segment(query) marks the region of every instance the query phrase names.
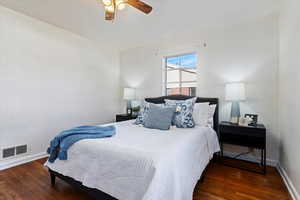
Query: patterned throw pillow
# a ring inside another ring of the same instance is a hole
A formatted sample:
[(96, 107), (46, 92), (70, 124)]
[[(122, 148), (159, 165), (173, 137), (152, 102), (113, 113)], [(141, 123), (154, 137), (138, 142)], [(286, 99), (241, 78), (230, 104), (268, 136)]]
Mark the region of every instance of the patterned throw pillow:
[(174, 125), (176, 125), (177, 128), (192, 128), (196, 125), (195, 124), (193, 117), (193, 109), (197, 98), (196, 97), (191, 99), (185, 100), (165, 100), (167, 106), (176, 106), (176, 111), (172, 121), (173, 126)]
[[(144, 101), (140, 111), (138, 115), (134, 124), (139, 125), (141, 124), (144, 125), (144, 120), (147, 116), (149, 112), (150, 106), (150, 105), (154, 103), (150, 103), (146, 101)], [(157, 104), (155, 105), (161, 106), (165, 105), (163, 104)]]

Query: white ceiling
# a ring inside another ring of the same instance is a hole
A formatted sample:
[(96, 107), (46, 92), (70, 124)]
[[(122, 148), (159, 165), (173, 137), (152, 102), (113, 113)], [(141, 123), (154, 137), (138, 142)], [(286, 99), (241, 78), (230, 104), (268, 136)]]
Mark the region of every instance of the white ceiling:
[(133, 8), (129, 7), (118, 13), (117, 20), (113, 23), (104, 20), (103, 6), (98, 2), (102, 0), (0, 0), (0, 4), (4, 6), (55, 25), (105, 45), (109, 44), (117, 48), (122, 49), (138, 46), (146, 42), (157, 41), (170, 37), (174, 34), (183, 34), (188, 31), (191, 32), (196, 32), (200, 30), (213, 28), (240, 23), (258, 18), (272, 13), (277, 11), (279, 0), (144, 0), (148, 3), (153, 6), (153, 12), (147, 16)]

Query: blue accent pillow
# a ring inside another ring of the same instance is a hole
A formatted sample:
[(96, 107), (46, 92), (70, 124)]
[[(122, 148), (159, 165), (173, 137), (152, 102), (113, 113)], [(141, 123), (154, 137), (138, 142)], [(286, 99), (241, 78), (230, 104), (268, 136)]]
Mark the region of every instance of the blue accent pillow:
[(194, 98), (186, 100), (165, 100), (167, 106), (176, 106), (176, 110), (172, 122), (173, 125), (176, 125), (177, 128), (191, 128), (195, 127), (195, 123), (193, 117), (193, 113), (194, 105), (197, 99), (197, 97)]
[(175, 112), (176, 107), (174, 106), (164, 106), (166, 107), (156, 105), (154, 104), (150, 104), (148, 113), (147, 114), (144, 119), (144, 127), (152, 129), (167, 130), (169, 130), (171, 125), (172, 119)]
[(138, 115), (134, 124), (139, 125), (141, 124), (144, 125), (144, 121), (145, 117), (147, 117), (149, 111), (150, 105), (157, 105), (161, 107), (165, 105), (163, 104), (155, 104), (144, 101), (144, 102)]

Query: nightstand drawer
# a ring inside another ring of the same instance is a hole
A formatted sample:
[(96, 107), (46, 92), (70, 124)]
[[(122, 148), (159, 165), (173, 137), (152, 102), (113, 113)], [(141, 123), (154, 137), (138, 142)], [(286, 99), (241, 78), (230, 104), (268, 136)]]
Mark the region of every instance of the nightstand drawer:
[(222, 142), (235, 145), (240, 145), (250, 147), (257, 148), (261, 149), (265, 147), (265, 138), (261, 137), (251, 136), (239, 134), (233, 133), (226, 133), (222, 132), (221, 137)]
[(236, 128), (234, 128), (230, 126), (220, 126), (220, 132), (225, 133), (231, 133), (231, 134), (244, 136), (247, 135), (251, 137), (265, 137), (266, 131), (265, 129), (261, 129), (249, 127), (242, 127), (240, 126)]
[(136, 119), (138, 117), (136, 116), (124, 114), (118, 114), (120, 115), (116, 115), (116, 122), (120, 122), (130, 120)]

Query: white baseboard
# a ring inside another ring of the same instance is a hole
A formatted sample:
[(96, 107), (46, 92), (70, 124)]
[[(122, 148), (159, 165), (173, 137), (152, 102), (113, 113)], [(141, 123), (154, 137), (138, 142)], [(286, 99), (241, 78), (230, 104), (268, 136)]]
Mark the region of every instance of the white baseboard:
[(300, 196), (293, 184), (289, 177), (284, 169), (284, 168), (281, 167), (280, 163), (278, 163), (277, 168), (277, 169), (281, 176), (285, 184), (288, 189), (289, 192), (292, 197), (293, 200), (300, 200)]
[[(241, 156), (239, 157), (240, 159), (252, 162), (258, 163), (261, 161), (258, 159), (261, 159), (256, 157), (249, 155), (251, 156)], [(278, 165), (278, 161), (270, 159), (266, 159), (266, 162), (268, 166), (277, 167)], [(224, 151), (224, 156), (226, 156), (232, 158), (237, 155), (231, 152), (226, 151), (225, 153)]]
[(11, 160), (2, 160), (0, 164), (0, 171), (3, 170), (20, 165), (26, 163), (43, 158), (47, 157), (48, 155), (47, 153), (43, 152), (41, 153), (36, 154), (32, 155), (29, 155), (21, 157), (16, 158)]

